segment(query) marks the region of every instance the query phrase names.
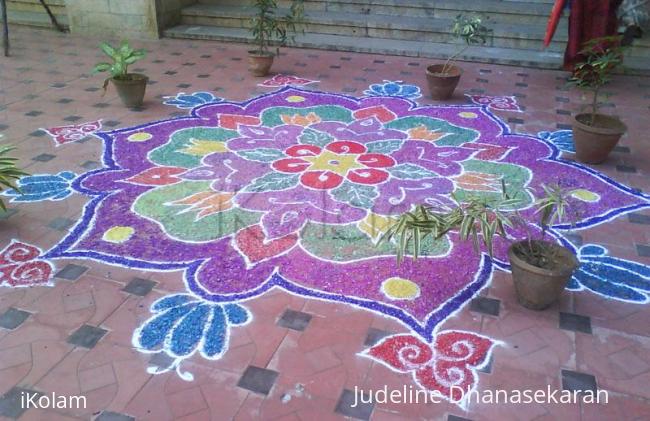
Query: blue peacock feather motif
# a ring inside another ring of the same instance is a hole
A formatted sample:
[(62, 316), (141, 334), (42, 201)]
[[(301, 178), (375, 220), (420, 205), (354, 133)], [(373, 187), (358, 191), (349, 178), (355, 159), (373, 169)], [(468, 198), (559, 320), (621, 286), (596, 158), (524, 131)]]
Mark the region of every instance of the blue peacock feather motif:
[(53, 201), (63, 200), (73, 193), (71, 185), (73, 180), (76, 178), (76, 174), (69, 171), (64, 171), (57, 174), (51, 175), (47, 174), (39, 175), (32, 175), (23, 177), (17, 182), (17, 186), (20, 191), (13, 189), (9, 189), (2, 193), (3, 196), (12, 197), (11, 202), (36, 202), (48, 200)]
[(543, 131), (538, 133), (538, 137), (544, 140), (546, 140), (555, 145), (560, 151), (566, 152), (575, 153), (575, 148), (573, 138), (572, 130), (560, 130), (552, 132), (548, 131)]
[(369, 86), (369, 89), (364, 91), (364, 94), (368, 96), (395, 96), (412, 99), (420, 98), (422, 95), (419, 87), (415, 85), (406, 84), (401, 81), (390, 81), (384, 80), (383, 83), (373, 84)]
[(151, 305), (151, 311), (155, 314), (133, 333), (133, 346), (146, 353), (164, 352), (175, 360), (169, 367), (160, 369), (152, 366), (147, 370), (152, 374), (158, 374), (175, 369), (179, 376), (185, 380), (189, 381), (193, 380), (193, 374), (180, 371), (180, 363), (198, 352), (206, 359), (215, 360), (220, 358), (227, 350), (231, 326), (239, 326), (247, 324), (252, 318), (250, 312), (241, 305), (232, 303), (224, 304), (211, 303), (189, 294), (176, 294), (161, 298)]
[(182, 109), (192, 109), (200, 105), (211, 103), (214, 103), (222, 101), (222, 98), (214, 96), (211, 92), (196, 92), (192, 94), (179, 93), (175, 96), (166, 97), (165, 105), (170, 105), (175, 106)]

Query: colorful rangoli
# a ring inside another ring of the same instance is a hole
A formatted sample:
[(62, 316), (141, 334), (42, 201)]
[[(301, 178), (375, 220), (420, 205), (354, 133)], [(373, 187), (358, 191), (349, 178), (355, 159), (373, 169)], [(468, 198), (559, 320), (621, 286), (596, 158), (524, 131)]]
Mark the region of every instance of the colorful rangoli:
[[(576, 229), (592, 226), (629, 211), (650, 206), (649, 198), (582, 166), (561, 160), (557, 146), (536, 137), (509, 133), (508, 127), (488, 110), (488, 105), (420, 106), (406, 98), (394, 95), (395, 87), (382, 97), (378, 84), (371, 95), (361, 98), (289, 87), (239, 103), (182, 94), (170, 105), (195, 106), (189, 116), (99, 134), (105, 145), (102, 168), (75, 178), (72, 188), (91, 197), (80, 221), (62, 241), (42, 258), (88, 258), (128, 267), (156, 270), (184, 270), (188, 293), (165, 297), (152, 305), (152, 316), (134, 335), (134, 345), (148, 353), (162, 350), (174, 358), (174, 367), (197, 351), (206, 358), (219, 358), (227, 349), (229, 329), (250, 322), (252, 315), (240, 304), (276, 287), (305, 297), (346, 303), (402, 321), (410, 333), (389, 338), (364, 354), (400, 372), (411, 373), (422, 387), (443, 391), (455, 383), (470, 387), (476, 382), (474, 369), (485, 362), (494, 341), (478, 335), (455, 331), (436, 334), (441, 323), (470, 300), (490, 280), (494, 269), (507, 270), (507, 243), (498, 242), (494, 259), (478, 254), (452, 234), (438, 241), (426, 240), (424, 257), (397, 264), (393, 245), (377, 242), (396, 216), (423, 202), (440, 208), (451, 204), (451, 194), (499, 196), (502, 179), (520, 197), (519, 212), (535, 222), (532, 193), (540, 193), (542, 185), (557, 182), (574, 189), (573, 204), (578, 214)], [(650, 282), (641, 271), (622, 299), (646, 303)], [(590, 289), (608, 295), (589, 266), (571, 284), (572, 289)], [(615, 265), (603, 249), (581, 249), (581, 253), (594, 262), (605, 259), (615, 271), (638, 272), (638, 267)], [(552, 228), (550, 237), (576, 250), (561, 234), (572, 227), (565, 225)], [(404, 360), (414, 345), (425, 353), (417, 363)], [(540, 232), (532, 223), (527, 230)], [(464, 372), (462, 380), (451, 374)]]

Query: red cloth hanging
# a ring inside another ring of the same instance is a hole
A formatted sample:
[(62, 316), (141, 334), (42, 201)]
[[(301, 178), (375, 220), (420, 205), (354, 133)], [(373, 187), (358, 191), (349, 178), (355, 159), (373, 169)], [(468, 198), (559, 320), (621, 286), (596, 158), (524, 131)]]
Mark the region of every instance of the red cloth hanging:
[(581, 61), (579, 51), (583, 48), (583, 44), (592, 39), (607, 36), (616, 35), (618, 26), (617, 11), (623, 0), (572, 0), (569, 21), (569, 39), (564, 59), (564, 66), (566, 70), (572, 71), (575, 64)]

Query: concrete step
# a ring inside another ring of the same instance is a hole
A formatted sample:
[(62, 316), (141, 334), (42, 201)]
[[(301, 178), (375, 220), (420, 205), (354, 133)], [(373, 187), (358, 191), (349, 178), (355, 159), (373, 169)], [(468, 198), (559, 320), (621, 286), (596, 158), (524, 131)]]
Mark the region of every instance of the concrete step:
[[(297, 35), (291, 45), (297, 47), (381, 54), (444, 59), (457, 52), (457, 46), (452, 44), (417, 41), (410, 41), (380, 38), (360, 38), (356, 36), (307, 33), (303, 35)], [(471, 47), (462, 54), (459, 59), (465, 61), (496, 63), (530, 67), (549, 68), (555, 69), (560, 67), (562, 62), (562, 54), (557, 52), (535, 51), (521, 49), (490, 47)], [(182, 38), (245, 42), (252, 42), (252, 37), (248, 30), (241, 28), (219, 27), (207, 25), (180, 25), (164, 31), (164, 35), (171, 38)]]
[[(45, 11), (41, 12), (20, 11), (11, 10), (8, 6), (7, 15), (9, 23), (19, 25), (55, 29), (49, 17)], [(54, 14), (59, 24), (65, 28), (69, 27), (67, 15), (65, 14)]]
[[(449, 18), (412, 17), (323, 11), (308, 11), (305, 15), (305, 30), (310, 33), (391, 39), (399, 40), (450, 43), (457, 42), (449, 33), (453, 21)], [(248, 6), (218, 6), (206, 4), (197, 4), (183, 9), (181, 23), (189, 25), (212, 25), (221, 27), (248, 28), (255, 9)], [(511, 23), (492, 23), (486, 18), (487, 25), (493, 30), (487, 45), (493, 47), (541, 50), (546, 25)], [(558, 31), (548, 50), (559, 52), (563, 50), (566, 42), (566, 31)], [(286, 10), (279, 10), (281, 15)]]
[[(336, 35), (306, 33), (302, 35), (297, 35), (289, 45), (296, 47), (343, 51), (442, 59), (446, 59), (457, 51), (457, 46), (452, 44), (417, 41), (409, 41), (380, 38), (360, 38), (356, 36)], [(556, 69), (561, 68), (564, 54), (557, 52), (509, 48), (487, 47), (470, 47), (458, 59), (462, 61), (480, 62), (528, 67)], [(164, 31), (164, 36), (172, 38), (213, 40), (249, 43), (253, 40), (248, 29), (241, 28), (221, 27), (206, 25), (180, 25)], [(627, 57), (625, 62), (626, 72), (633, 74), (646, 74), (650, 68), (650, 54), (642, 57)]]
[[(404, 17), (428, 17), (453, 18), (461, 13), (474, 13), (485, 16), (489, 16), (493, 22), (546, 24), (553, 2), (545, 3), (538, 1), (486, 0), (438, 0), (434, 1), (428, 0), (304, 0), (305, 11), (337, 12), (370, 14), (374, 15), (379, 14)], [(252, 6), (252, 0), (198, 0), (202, 4), (220, 6)], [(278, 0), (278, 6), (288, 8), (291, 2), (290, 0)], [(561, 24), (566, 26), (566, 16)]]

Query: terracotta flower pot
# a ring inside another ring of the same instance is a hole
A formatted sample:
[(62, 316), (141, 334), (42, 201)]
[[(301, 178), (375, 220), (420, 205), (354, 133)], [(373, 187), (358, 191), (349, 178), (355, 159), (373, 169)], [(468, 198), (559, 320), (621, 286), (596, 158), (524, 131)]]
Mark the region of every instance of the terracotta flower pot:
[(428, 85), (432, 98), (436, 100), (445, 100), (451, 97), (459, 82), (462, 73), (462, 69), (454, 65), (448, 66), (445, 72), (443, 73), (444, 64), (435, 64), (427, 67), (426, 74)]
[(268, 75), (270, 69), (273, 63), (274, 58), (274, 54), (269, 52), (263, 52), (254, 50), (248, 52), (249, 71), (256, 77), (262, 77)]
[(617, 144), (622, 136), (627, 130), (626, 125), (616, 117), (600, 114), (595, 114), (594, 123), (595, 124), (591, 125), (592, 114), (579, 114), (574, 117), (573, 128), (573, 136), (576, 152), (576, 158), (580, 161), (592, 164), (597, 164), (606, 160), (609, 154)]
[(538, 267), (525, 260), (515, 249), (521, 243), (525, 248), (527, 241), (512, 244), (508, 252), (514, 285), (519, 303), (527, 308), (535, 310), (543, 310), (558, 300), (579, 263), (575, 255), (568, 249), (555, 243), (536, 240), (532, 242), (538, 244), (542, 243), (548, 248), (553, 250), (555, 266), (552, 270)]
[(140, 74), (128, 74), (124, 77), (119, 79), (113, 78), (110, 79), (115, 87), (118, 94), (124, 105), (129, 108), (139, 107), (142, 105), (148, 81), (149, 80), (147, 76)]

